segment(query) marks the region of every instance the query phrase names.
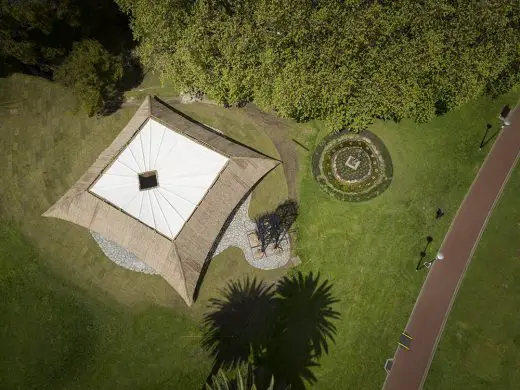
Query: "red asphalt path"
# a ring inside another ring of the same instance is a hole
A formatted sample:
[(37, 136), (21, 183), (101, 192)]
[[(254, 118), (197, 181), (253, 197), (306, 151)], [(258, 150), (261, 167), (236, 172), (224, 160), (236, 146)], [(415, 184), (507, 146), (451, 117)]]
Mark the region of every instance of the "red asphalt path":
[(466, 270), (495, 205), (520, 154), (520, 107), (509, 115), (512, 124), (502, 129), (496, 141), (469, 190), (453, 221), (440, 250), (444, 255), (444, 260), (435, 261), (429, 271), (405, 330), (413, 338), (409, 351), (399, 347), (396, 352), (392, 368), (383, 386), (383, 390), (413, 390), (422, 389), (433, 357), (451, 308)]

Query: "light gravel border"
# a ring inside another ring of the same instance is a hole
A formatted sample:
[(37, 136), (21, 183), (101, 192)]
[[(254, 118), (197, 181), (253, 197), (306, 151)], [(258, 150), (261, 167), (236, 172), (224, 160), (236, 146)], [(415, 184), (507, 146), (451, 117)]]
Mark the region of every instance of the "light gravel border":
[(283, 267), (288, 264), (291, 256), (290, 238), (284, 239), (280, 245), (281, 250), (280, 253), (273, 254), (269, 256), (265, 256), (260, 259), (255, 259), (247, 235), (248, 233), (256, 230), (256, 224), (248, 217), (248, 212), (251, 199), (251, 195), (249, 195), (239, 208), (230, 224), (223, 235), (215, 251), (214, 257), (229, 247), (237, 247), (242, 250), (246, 259), (251, 266), (260, 269), (268, 270)]
[(94, 231), (90, 231), (92, 236), (106, 256), (113, 262), (122, 267), (130, 270), (147, 274), (159, 274), (154, 269), (143, 262), (135, 255), (124, 248)]
[[(213, 256), (214, 257), (221, 253), (226, 249), (230, 247), (236, 247), (242, 250), (248, 263), (255, 268), (267, 270), (283, 267), (288, 264), (291, 256), (291, 248), (289, 236), (280, 243), (281, 252), (262, 257), (261, 259), (255, 259), (248, 238), (248, 233), (254, 231), (256, 227), (255, 223), (249, 218), (248, 213), (251, 200), (251, 195), (249, 195), (239, 208), (222, 237), (217, 247)], [(120, 266), (133, 271), (148, 274), (158, 274), (155, 270), (143, 262), (139, 258), (129, 251), (98, 233), (91, 230), (92, 236), (108, 259)]]

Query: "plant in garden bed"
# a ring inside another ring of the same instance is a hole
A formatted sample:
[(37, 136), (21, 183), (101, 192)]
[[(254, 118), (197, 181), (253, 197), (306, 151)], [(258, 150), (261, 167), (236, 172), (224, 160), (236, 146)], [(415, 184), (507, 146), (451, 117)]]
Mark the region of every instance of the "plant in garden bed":
[(325, 138), (315, 150), (312, 163), (313, 173), (322, 189), (329, 194), (339, 199), (349, 201), (359, 201), (371, 199), (384, 191), (390, 184), (393, 172), (392, 164), (389, 154), (381, 140), (371, 133), (367, 131), (358, 134), (345, 131)]
[(263, 214), (255, 220), (258, 238), (261, 244), (261, 251), (265, 253), (266, 249), (269, 244), (273, 243), (275, 249), (279, 248), (282, 241), (286, 236), (295, 221), (298, 214), (298, 207), (296, 202), (292, 200), (287, 200), (278, 206), (276, 210), (269, 212)]

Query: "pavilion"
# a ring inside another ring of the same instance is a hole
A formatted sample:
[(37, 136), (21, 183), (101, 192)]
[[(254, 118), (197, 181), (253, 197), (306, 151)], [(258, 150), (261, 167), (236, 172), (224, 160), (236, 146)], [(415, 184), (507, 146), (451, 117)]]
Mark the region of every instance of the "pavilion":
[(224, 225), (237, 206), (259, 181), (280, 162), (235, 141), (183, 115), (155, 97), (147, 97), (129, 122), (109, 146), (75, 184), (43, 215), (63, 219), (85, 227), (103, 236), (132, 253), (162, 276), (181, 296), (189, 306), (193, 303), (194, 295), (203, 267), (209, 259)]

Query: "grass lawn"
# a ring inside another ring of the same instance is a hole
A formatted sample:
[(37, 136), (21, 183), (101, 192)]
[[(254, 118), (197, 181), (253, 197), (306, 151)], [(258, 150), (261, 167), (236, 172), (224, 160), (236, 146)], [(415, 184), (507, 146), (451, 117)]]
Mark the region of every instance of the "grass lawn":
[(491, 218), (470, 266), (453, 307), (431, 368), (426, 384), (424, 389), (492, 389), (501, 390), (518, 388), (520, 381), (520, 329), (519, 325), (520, 279), (520, 202), (518, 198), (520, 191), (520, 166), (517, 166)]
[(124, 93), (124, 100), (128, 102), (133, 102), (137, 103), (142, 101), (146, 95), (156, 95), (161, 96), (165, 98), (173, 97), (178, 95), (178, 90), (171, 85), (167, 84), (163, 84), (160, 79), (154, 72), (149, 72), (144, 75), (141, 81), (140, 85), (133, 89), (129, 90)]
[[(199, 388), (208, 373), (211, 362), (200, 348), (200, 317), (208, 300), (230, 279), (248, 275), (274, 280), (284, 271), (260, 272), (249, 267), (238, 249), (229, 249), (212, 261), (197, 303), (190, 310), (161, 278), (129, 272), (107, 261), (87, 231), (67, 222), (39, 217), (79, 177), (128, 120), (137, 107), (129, 105), (107, 118), (87, 118), (76, 110), (77, 104), (69, 93), (57, 85), (31, 77), (16, 75), (0, 81), (0, 138), (6, 147), (0, 155), (5, 184), (0, 187), (0, 216), (10, 222), (3, 225), (0, 237), (0, 292), (4, 297), (0, 322), (0, 344), (9, 346), (0, 351), (1, 378), (9, 367), (8, 388), (108, 388), (167, 388), (184, 389)], [(334, 200), (321, 191), (310, 172), (310, 151), (300, 150), (300, 216), (297, 223), (298, 249), (303, 271), (318, 271), (332, 282), (341, 315), (335, 344), (316, 370), (317, 388), (344, 389), (380, 389), (384, 378), (383, 361), (394, 353), (398, 335), (406, 323), (425, 274), (414, 271), (427, 235), (435, 237), (428, 254), (433, 255), (490, 145), (480, 152), (478, 146), (487, 123), (498, 126), (497, 114), (504, 103), (516, 103), (518, 90), (495, 101), (484, 98), (426, 124), (378, 122), (370, 128), (386, 143), (394, 162), (394, 181), (385, 193), (369, 202), (354, 204)], [(179, 106), (180, 110), (276, 158), (278, 154), (266, 134), (265, 126), (276, 126), (311, 149), (326, 135), (320, 123), (283, 127), (285, 122), (256, 117), (253, 110), (228, 109), (206, 104)], [(288, 195), (281, 168), (277, 170), (253, 193), (252, 216), (274, 207)], [(438, 222), (434, 218), (437, 206), (446, 210), (446, 216)]]
[(136, 311), (127, 310), (122, 306), (93, 298), (90, 291), (83, 290), (49, 270), (44, 264), (38, 251), (9, 224), (4, 221), (0, 228), (0, 309), (2, 313), (0, 317), (0, 377), (2, 381), (1, 389), (94, 389), (171, 388), (179, 383), (189, 388), (197, 388), (210, 366), (205, 354), (198, 346), (197, 330), (191, 319), (180, 313), (155, 305)]
[[(343, 315), (337, 326), (336, 344), (331, 349), (330, 354), (321, 360), (321, 367), (316, 370), (318, 381), (316, 387), (326, 389), (377, 389), (381, 387), (385, 376), (383, 366), (385, 359), (393, 355), (399, 333), (403, 330), (425, 276), (424, 272), (415, 272), (419, 256), (426, 243), (426, 236), (431, 235), (434, 239), (427, 256), (434, 256), (455, 213), (491, 144), (479, 151), (479, 145), (487, 123), (491, 123), (495, 131), (499, 125), (497, 115), (504, 103), (515, 104), (519, 95), (517, 90), (497, 100), (483, 98), (426, 124), (417, 124), (407, 120), (399, 123), (378, 121), (370, 129), (384, 141), (393, 159), (394, 179), (388, 190), (373, 200), (362, 203), (347, 203), (332, 199), (321, 191), (310, 172), (310, 155), (303, 156), (300, 208), (302, 213), (298, 222), (298, 252), (303, 261), (302, 269), (319, 271), (333, 283), (335, 293), (341, 300), (336, 309)], [(447, 213), (441, 220), (435, 220), (435, 210), (441, 206)], [(318, 136), (306, 143), (316, 145), (325, 134), (317, 132)], [(517, 247), (513, 240), (502, 244), (512, 250)]]
[[(247, 275), (273, 281), (286, 271), (279, 270), (266, 272), (250, 268), (239, 249), (231, 248), (212, 260), (197, 302), (189, 309), (171, 287), (159, 277), (140, 274), (122, 269), (106, 259), (86, 229), (55, 219), (44, 218), (40, 215), (74, 183), (122, 128), (137, 108), (132, 106), (120, 110), (110, 117), (88, 118), (78, 111), (75, 99), (59, 85), (37, 78), (20, 75), (14, 75), (6, 79), (0, 79), (0, 138), (5, 146), (0, 156), (4, 183), (0, 188), (0, 221), (10, 221), (2, 230), (0, 260), (3, 303), (0, 319), (0, 345), (13, 347), (0, 349), (1, 369), (9, 369), (9, 383), (1, 388), (28, 388), (32, 387), (49, 388), (197, 388), (202, 384), (212, 364), (200, 347), (200, 318), (210, 297), (215, 295), (229, 280)], [(197, 118), (266, 153), (277, 157), (276, 150), (261, 130), (239, 110), (226, 110), (214, 105), (198, 110)], [(281, 169), (267, 176), (270, 183), (269, 196), (254, 196), (253, 204), (257, 212), (268, 210), (286, 197), (287, 190)], [(67, 361), (78, 354), (82, 355), (69, 368)], [(70, 376), (61, 374), (63, 370), (71, 371)]]

